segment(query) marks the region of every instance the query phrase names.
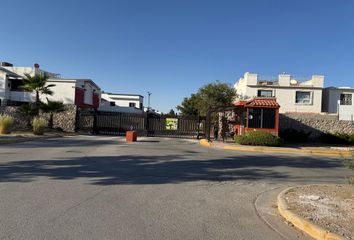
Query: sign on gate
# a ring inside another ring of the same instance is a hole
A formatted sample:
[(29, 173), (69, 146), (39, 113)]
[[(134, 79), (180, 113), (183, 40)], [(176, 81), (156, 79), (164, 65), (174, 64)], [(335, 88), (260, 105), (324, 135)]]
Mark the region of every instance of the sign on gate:
[(176, 118), (166, 118), (166, 129), (169, 130), (177, 130), (178, 126), (178, 119)]

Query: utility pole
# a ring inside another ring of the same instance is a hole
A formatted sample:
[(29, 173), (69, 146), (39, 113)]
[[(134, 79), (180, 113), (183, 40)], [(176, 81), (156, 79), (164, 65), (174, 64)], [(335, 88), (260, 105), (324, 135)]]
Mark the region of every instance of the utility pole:
[(150, 97), (152, 93), (150, 91), (146, 92), (148, 93), (148, 109), (147, 109), (149, 112), (150, 108)]

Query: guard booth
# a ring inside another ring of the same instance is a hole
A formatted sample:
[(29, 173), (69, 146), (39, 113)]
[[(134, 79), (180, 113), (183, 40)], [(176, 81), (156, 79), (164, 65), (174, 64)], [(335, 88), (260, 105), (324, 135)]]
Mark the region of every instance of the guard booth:
[(279, 132), (279, 111), (280, 105), (276, 102), (276, 98), (251, 98), (253, 99), (240, 101), (235, 103), (235, 130), (235, 135), (242, 135), (248, 132), (256, 130), (260, 130), (272, 133), (273, 135), (278, 136)]

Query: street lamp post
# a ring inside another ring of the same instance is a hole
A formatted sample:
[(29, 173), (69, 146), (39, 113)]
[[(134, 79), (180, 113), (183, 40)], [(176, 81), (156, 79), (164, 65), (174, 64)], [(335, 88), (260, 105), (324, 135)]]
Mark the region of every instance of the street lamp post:
[(152, 93), (150, 91), (146, 92), (148, 93), (148, 112), (150, 109), (150, 97)]

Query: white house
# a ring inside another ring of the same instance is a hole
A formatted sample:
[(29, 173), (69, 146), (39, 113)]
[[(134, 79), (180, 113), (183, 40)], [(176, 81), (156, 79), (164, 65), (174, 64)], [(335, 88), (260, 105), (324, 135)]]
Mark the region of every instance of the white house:
[(24, 78), (26, 73), (33, 77), (36, 74), (44, 74), (49, 77), (47, 84), (52, 84), (56, 85), (50, 89), (55, 93), (51, 96), (47, 95), (40, 96), (42, 101), (46, 101), (46, 97), (50, 100), (62, 101), (65, 104), (75, 104), (76, 106), (88, 108), (98, 108), (99, 106), (101, 89), (90, 79), (65, 79), (60, 77), (60, 75), (48, 72), (40, 69), (38, 64), (35, 64), (34, 67), (14, 67), (11, 63), (1, 62), (0, 65), (0, 105), (4, 106), (7, 105), (19, 105), (25, 102), (29, 102), (33, 101), (35, 97), (34, 93), (26, 91), (22, 88)]
[(101, 111), (117, 112), (136, 113), (143, 113), (144, 109), (143, 102), (143, 96), (136, 94), (129, 94), (109, 93), (103, 92), (101, 95), (101, 103), (99, 109)]
[(255, 97), (276, 97), (277, 101), (280, 105), (280, 113), (293, 112), (299, 112), (320, 113), (322, 106), (322, 91), (324, 84), (324, 76), (320, 75), (313, 75), (312, 78), (301, 82), (295, 79), (290, 74), (280, 74), (277, 79), (267, 80), (263, 79), (256, 74), (247, 72), (233, 85), (238, 95), (238, 100), (249, 99)]
[(322, 108), (324, 112), (334, 113), (338, 114), (339, 120), (347, 120), (354, 121), (354, 88), (346, 87), (330, 87), (323, 89), (323, 95)]

